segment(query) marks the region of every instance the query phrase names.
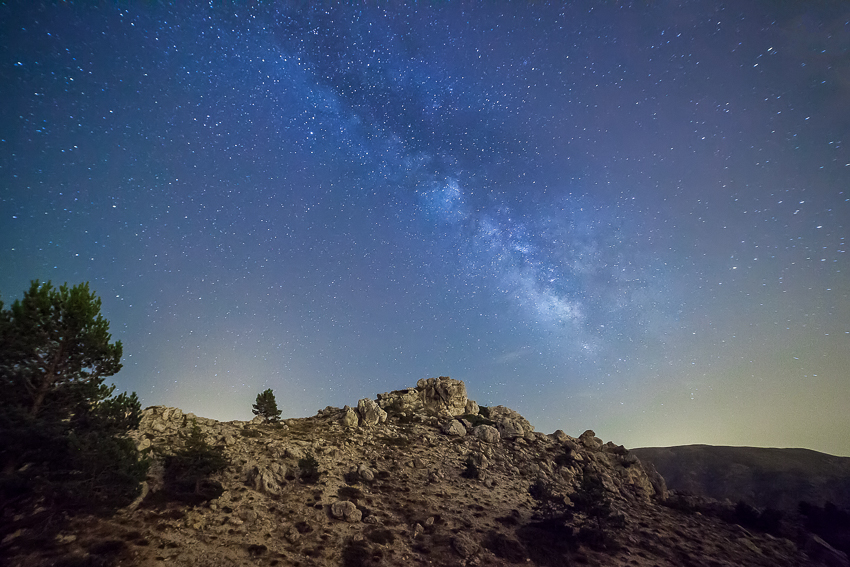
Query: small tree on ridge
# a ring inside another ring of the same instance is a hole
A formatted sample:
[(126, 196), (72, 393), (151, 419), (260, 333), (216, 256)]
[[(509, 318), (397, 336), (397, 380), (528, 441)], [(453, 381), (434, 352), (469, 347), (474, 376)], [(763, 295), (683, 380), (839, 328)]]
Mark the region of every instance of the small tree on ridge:
[(253, 414), (263, 417), (267, 422), (275, 422), (279, 421), (282, 412), (278, 409), (273, 391), (270, 388), (257, 395), (255, 404), (253, 404), (252, 409)]

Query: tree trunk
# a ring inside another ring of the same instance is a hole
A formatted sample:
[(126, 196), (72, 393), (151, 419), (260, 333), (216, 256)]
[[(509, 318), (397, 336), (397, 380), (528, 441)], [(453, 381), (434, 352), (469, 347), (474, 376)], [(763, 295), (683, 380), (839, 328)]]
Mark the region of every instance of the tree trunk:
[(43, 376), (36, 390), (32, 405), (29, 412), (32, 417), (36, 417), (50, 388), (58, 380), (58, 374), (57, 372), (64, 349), (64, 343), (60, 343), (58, 350), (52, 360), (49, 368)]

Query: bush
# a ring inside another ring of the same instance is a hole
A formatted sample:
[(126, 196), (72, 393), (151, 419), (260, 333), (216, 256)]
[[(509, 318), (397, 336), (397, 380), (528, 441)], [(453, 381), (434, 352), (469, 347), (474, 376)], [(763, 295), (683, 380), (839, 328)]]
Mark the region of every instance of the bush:
[(219, 496), (223, 490), (220, 484), (210, 481), (210, 476), (225, 469), (229, 464), (221, 448), (213, 447), (207, 443), (197, 423), (193, 421), (192, 429), (187, 439), (184, 449), (167, 456), (164, 463), (166, 489), (175, 500), (207, 500)]
[(471, 456), (467, 458), (465, 464), (465, 468), (463, 472), (462, 470), (461, 476), (465, 478), (472, 479), (477, 479), (481, 477), (481, 472), (479, 468), (475, 463)]
[(318, 480), (321, 474), (318, 469), (318, 463), (312, 454), (308, 454), (303, 458), (299, 459), (298, 464), (300, 471), (300, 477), (304, 483), (311, 484), (315, 484)]

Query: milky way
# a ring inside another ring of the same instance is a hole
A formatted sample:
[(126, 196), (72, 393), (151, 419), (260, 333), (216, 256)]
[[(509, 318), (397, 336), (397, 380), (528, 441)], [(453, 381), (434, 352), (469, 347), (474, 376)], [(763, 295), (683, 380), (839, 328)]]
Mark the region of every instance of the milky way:
[(166, 404), (218, 419), (248, 419), (255, 394), (270, 386), (286, 416), (309, 415), (328, 404), (342, 406), (440, 374), (463, 380), (478, 403), (512, 406), (542, 430), (578, 435), (587, 428), (626, 446), (697, 443), (800, 446), (849, 456), (850, 281), (845, 275), (850, 176), (850, 10), (845, 2), (751, 2), (417, 3), (409, 6), (270, 2), (44, 4), (13, 1), (0, 6), (0, 288), (5, 303), (19, 296), (32, 279), (90, 283), (125, 350), (124, 369), (113, 378), (120, 389), (137, 391), (144, 405)]

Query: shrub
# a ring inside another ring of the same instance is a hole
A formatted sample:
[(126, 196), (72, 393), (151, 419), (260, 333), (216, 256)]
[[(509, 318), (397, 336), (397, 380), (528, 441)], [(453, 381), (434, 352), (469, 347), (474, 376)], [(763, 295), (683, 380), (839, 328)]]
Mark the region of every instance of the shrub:
[(300, 471), (300, 477), (304, 483), (311, 484), (315, 484), (318, 480), (321, 474), (318, 469), (318, 463), (312, 454), (308, 454), (303, 458), (299, 459), (298, 464)]
[(480, 478), (481, 472), (479, 468), (475, 463), (471, 456), (467, 458), (464, 471), (460, 474), (465, 478), (472, 479), (476, 479)]
[(167, 456), (164, 463), (166, 488), (176, 500), (206, 500), (220, 496), (220, 484), (211, 482), (209, 478), (212, 474), (224, 470), (229, 464), (221, 448), (213, 447), (207, 443), (200, 428), (195, 421), (183, 449)]

